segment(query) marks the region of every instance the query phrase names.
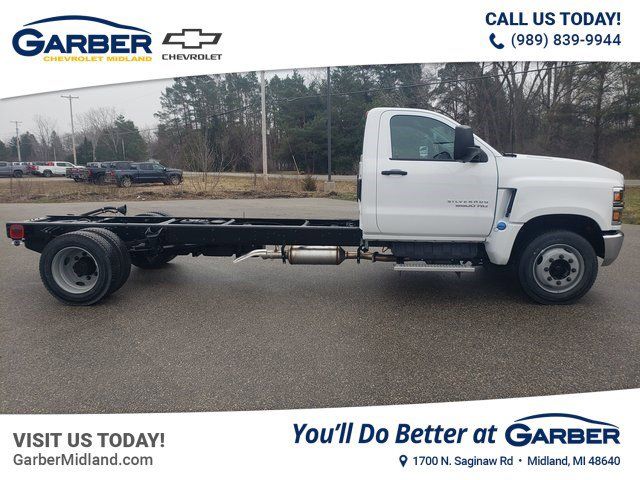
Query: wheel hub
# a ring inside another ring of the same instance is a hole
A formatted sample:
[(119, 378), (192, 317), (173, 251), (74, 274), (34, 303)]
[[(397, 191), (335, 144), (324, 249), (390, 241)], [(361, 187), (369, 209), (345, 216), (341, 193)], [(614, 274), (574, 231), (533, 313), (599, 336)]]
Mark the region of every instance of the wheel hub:
[(539, 286), (546, 291), (552, 293), (564, 293), (574, 288), (578, 285), (584, 274), (584, 261), (582, 256), (579, 251), (570, 245), (556, 244), (545, 248), (539, 253), (533, 266), (534, 279)]
[(80, 247), (66, 247), (57, 252), (52, 261), (51, 266), (51, 272), (54, 280), (59, 287), (69, 293), (76, 294), (82, 294), (88, 292), (96, 285), (100, 272), (93, 256), (87, 251)]
[(74, 272), (77, 276), (84, 276), (93, 275), (96, 270), (96, 266), (94, 262), (91, 258), (86, 255), (84, 255), (74, 262), (72, 268)]

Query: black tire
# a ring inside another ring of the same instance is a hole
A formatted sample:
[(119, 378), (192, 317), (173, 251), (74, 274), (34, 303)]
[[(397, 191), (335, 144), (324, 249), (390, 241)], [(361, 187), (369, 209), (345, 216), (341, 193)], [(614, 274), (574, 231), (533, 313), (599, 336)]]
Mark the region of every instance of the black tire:
[(176, 186), (178, 185), (182, 182), (182, 178), (178, 175), (170, 175), (168, 183), (171, 185)]
[(128, 188), (132, 186), (132, 180), (129, 176), (125, 176), (123, 177), (122, 177), (119, 183), (119, 186), (124, 188)]
[(536, 302), (547, 305), (558, 304), (569, 304), (575, 302), (589, 291), (595, 281), (598, 271), (598, 263), (596, 254), (593, 247), (583, 236), (570, 231), (557, 230), (543, 233), (534, 238), (524, 247), (519, 256), (517, 269), (520, 283), (526, 294)]
[[(139, 268), (146, 269), (157, 269), (162, 267), (167, 263), (174, 259), (176, 255), (170, 252), (163, 252), (157, 255), (147, 255), (135, 254), (131, 255), (131, 263)], [(168, 217), (172, 215), (162, 211), (153, 211), (135, 215), (136, 216)]]
[(122, 287), (126, 283), (131, 271), (131, 259), (126, 245), (118, 235), (108, 229), (95, 227), (97, 228), (89, 228), (81, 230), (81, 232), (92, 232), (102, 237), (109, 242), (119, 255), (120, 267), (120, 276), (110, 287), (109, 294), (113, 293)]
[[(78, 231), (64, 234), (49, 242), (44, 249), (40, 258), (40, 273), (42, 281), (49, 292), (61, 302), (68, 305), (79, 306), (91, 305), (101, 300), (109, 294), (110, 288), (121, 276), (121, 269), (119, 256), (115, 248), (101, 236), (95, 233)], [(64, 256), (67, 248), (71, 256), (74, 251), (83, 251), (88, 258), (89, 270), (93, 264), (94, 272), (85, 269), (87, 278), (94, 276), (93, 285), (84, 285), (79, 280), (85, 279), (85, 273), (78, 274), (76, 284), (62, 282), (59, 272), (61, 268), (76, 270), (76, 265), (80, 263), (79, 254), (72, 258)], [(74, 288), (85, 289), (81, 291), (73, 291)], [(68, 264), (75, 260), (74, 265)]]
[(23, 174), (23, 172), (21, 170), (17, 170), (13, 172), (13, 177), (16, 178), (22, 178)]
[(105, 183), (105, 175), (103, 174), (98, 174), (95, 178), (95, 179), (94, 183), (97, 185), (104, 185)]
[(82, 181), (78, 178), (74, 178), (72, 179), (76, 182), (79, 182)]
[(50, 170), (46, 170), (43, 172), (43, 176), (47, 178), (53, 177), (51, 176), (53, 175), (52, 172)]

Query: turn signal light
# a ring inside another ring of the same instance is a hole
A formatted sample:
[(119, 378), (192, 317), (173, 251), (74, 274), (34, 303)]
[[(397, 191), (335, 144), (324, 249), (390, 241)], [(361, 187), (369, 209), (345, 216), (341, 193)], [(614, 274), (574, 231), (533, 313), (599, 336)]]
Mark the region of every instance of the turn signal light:
[(622, 203), (623, 201), (623, 190), (617, 190), (619, 191), (614, 191), (614, 196), (613, 201), (617, 203)]
[(9, 228), (9, 237), (13, 240), (20, 240), (24, 239), (24, 229), (23, 225), (19, 224), (12, 224)]
[(615, 223), (621, 223), (621, 214), (622, 214), (621, 210), (614, 210), (612, 216), (612, 222)]

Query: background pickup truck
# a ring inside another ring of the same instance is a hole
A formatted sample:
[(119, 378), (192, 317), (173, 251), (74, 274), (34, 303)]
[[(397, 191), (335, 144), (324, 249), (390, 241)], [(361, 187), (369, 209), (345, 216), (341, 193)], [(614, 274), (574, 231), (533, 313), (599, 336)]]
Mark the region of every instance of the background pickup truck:
[(127, 188), (136, 183), (140, 184), (145, 183), (163, 183), (166, 185), (177, 185), (181, 183), (183, 179), (183, 174), (182, 170), (168, 168), (156, 162), (142, 162), (138, 163), (131, 163), (126, 169), (116, 165), (115, 167), (108, 170), (105, 177), (105, 181), (111, 183), (116, 183), (118, 186)]
[(103, 184), (105, 181), (105, 176), (110, 169), (116, 168), (127, 169), (131, 167), (131, 162), (119, 161), (121, 162), (92, 162), (88, 163), (86, 168), (83, 173), (84, 175), (84, 181), (96, 184)]
[[(359, 220), (208, 217), (174, 217), (158, 211), (138, 216), (126, 216), (126, 207), (106, 207), (77, 215), (60, 215), (7, 224), (7, 235), (17, 244), (41, 253), (40, 274), (47, 289), (65, 304), (90, 305), (118, 289), (127, 279), (131, 263), (140, 268), (158, 268), (178, 255), (236, 256), (234, 263), (253, 258), (270, 259), (294, 265), (338, 265), (351, 260), (391, 264), (397, 272), (471, 272), (483, 266), (512, 266), (526, 295), (541, 304), (563, 304), (575, 301), (592, 289), (600, 266), (609, 266), (617, 257), (623, 244), (622, 215), (624, 204), (624, 178), (620, 173), (593, 163), (569, 159), (501, 153), (473, 134), (472, 129), (440, 114), (424, 110), (397, 108), (374, 108), (367, 113), (358, 179)], [(155, 163), (113, 174), (130, 185), (145, 170), (166, 182), (175, 173)], [(102, 216), (105, 211), (117, 216)]]
[(27, 173), (27, 166), (25, 162), (22, 163), (18, 162), (10, 162), (2, 161), (0, 164), (0, 176), (11, 176), (16, 178), (20, 178)]
[(77, 182), (85, 181), (85, 175), (84, 171), (86, 170), (86, 166), (74, 166), (66, 169), (65, 177), (72, 179)]
[(60, 176), (65, 176), (68, 168), (76, 167), (77, 166), (69, 162), (47, 162), (42, 164), (36, 163), (34, 168), (30, 169), (30, 173), (34, 175), (40, 175), (45, 177)]

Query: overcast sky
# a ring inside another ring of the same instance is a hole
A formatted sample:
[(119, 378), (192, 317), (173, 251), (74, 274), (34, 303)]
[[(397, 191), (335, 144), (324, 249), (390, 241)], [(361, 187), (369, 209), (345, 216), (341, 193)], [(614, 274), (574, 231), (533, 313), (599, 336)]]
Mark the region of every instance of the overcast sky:
[[(24, 122), (19, 126), (21, 134), (28, 131), (37, 135), (36, 123), (34, 118), (37, 114), (52, 119), (55, 123), (55, 130), (60, 135), (71, 132), (69, 108), (69, 101), (60, 97), (69, 94), (81, 97), (77, 100), (73, 100), (73, 104), (76, 132), (79, 131), (78, 118), (89, 109), (99, 107), (113, 107), (128, 119), (133, 120), (140, 130), (158, 125), (154, 114), (160, 110), (160, 96), (165, 88), (173, 84), (173, 79), (155, 80), (103, 86), (18, 97), (0, 101), (0, 140), (6, 143), (15, 135), (15, 126), (11, 121), (16, 120)], [(299, 73), (308, 79), (324, 75), (324, 69), (300, 69)], [(292, 74), (292, 70), (267, 71), (266, 80), (277, 74), (282, 76)]]
[(76, 132), (78, 128), (77, 118), (84, 112), (94, 107), (114, 107), (118, 113), (122, 113), (127, 118), (132, 120), (140, 128), (154, 127), (157, 123), (154, 115), (160, 108), (160, 95), (165, 88), (173, 83), (172, 79), (165, 79), (80, 89), (19, 97), (4, 100), (0, 100), (0, 140), (6, 142), (15, 135), (15, 125), (10, 121), (17, 120), (24, 122), (20, 125), (20, 133), (28, 131), (35, 133), (36, 129), (34, 115), (40, 115), (51, 118), (56, 124), (55, 130), (60, 134), (71, 132), (69, 108), (69, 100), (59, 97), (70, 93), (81, 98), (73, 101), (74, 115), (76, 123)]

